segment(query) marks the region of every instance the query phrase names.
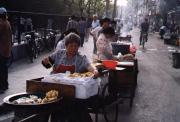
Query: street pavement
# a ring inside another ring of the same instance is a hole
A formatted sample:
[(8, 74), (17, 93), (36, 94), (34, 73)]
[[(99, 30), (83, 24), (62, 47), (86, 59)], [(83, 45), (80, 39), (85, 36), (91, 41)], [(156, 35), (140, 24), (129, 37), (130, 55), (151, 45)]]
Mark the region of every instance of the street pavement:
[[(180, 74), (180, 69), (176, 69), (172, 67), (172, 52), (169, 52), (173, 49), (179, 49), (179, 47), (174, 47), (169, 45), (165, 45), (163, 41), (159, 38), (158, 34), (150, 34), (148, 41), (145, 45), (145, 50), (139, 45), (139, 29), (134, 29), (131, 33), (133, 38), (132, 39), (133, 43), (134, 43), (138, 50), (136, 55), (138, 60), (139, 68), (138, 80), (138, 84), (135, 95), (134, 103), (132, 108), (130, 109), (126, 101), (121, 105), (119, 105), (119, 115), (118, 122), (179, 122), (180, 118)], [(9, 70), (9, 88), (4, 94), (0, 94), (0, 103), (2, 103), (3, 98), (8, 95), (20, 92), (24, 92), (26, 88), (26, 80), (41, 77), (49, 74), (52, 69), (45, 69), (41, 64), (41, 59), (51, 53), (45, 53), (36, 59), (34, 63), (30, 63), (27, 59), (23, 59), (13, 63)], [(92, 36), (87, 43), (86, 41), (84, 47), (80, 48), (80, 52), (86, 55), (91, 61), (93, 56), (92, 54), (93, 46)], [(0, 116), (0, 122), (5, 118), (9, 118), (9, 116), (13, 116), (13, 113)], [(100, 115), (99, 122), (105, 122), (104, 118)], [(2, 122), (7, 122), (11, 120), (5, 120)]]

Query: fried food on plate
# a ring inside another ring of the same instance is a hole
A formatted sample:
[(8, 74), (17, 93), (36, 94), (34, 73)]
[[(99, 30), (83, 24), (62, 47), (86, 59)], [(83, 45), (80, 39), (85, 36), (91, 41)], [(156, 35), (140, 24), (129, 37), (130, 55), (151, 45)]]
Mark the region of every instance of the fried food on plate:
[(74, 73), (67, 76), (73, 78), (79, 77), (82, 78), (88, 77), (92, 77), (94, 74), (91, 72), (87, 72), (85, 73)]

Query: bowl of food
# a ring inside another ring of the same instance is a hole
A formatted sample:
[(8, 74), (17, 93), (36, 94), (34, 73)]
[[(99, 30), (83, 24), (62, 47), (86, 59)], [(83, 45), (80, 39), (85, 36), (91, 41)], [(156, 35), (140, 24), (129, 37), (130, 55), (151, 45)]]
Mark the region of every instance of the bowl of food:
[(111, 69), (115, 69), (117, 65), (118, 62), (114, 60), (102, 60), (102, 64), (106, 67), (104, 68)]

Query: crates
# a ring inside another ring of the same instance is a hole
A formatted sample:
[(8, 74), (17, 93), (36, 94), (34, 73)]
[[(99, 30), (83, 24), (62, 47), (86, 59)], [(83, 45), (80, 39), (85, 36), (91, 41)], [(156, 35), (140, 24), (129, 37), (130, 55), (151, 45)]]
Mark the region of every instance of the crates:
[(172, 53), (173, 61), (173, 67), (176, 68), (180, 68), (180, 52), (176, 51), (177, 52)]
[(74, 98), (75, 96), (75, 87), (72, 85), (68, 85), (56, 83), (52, 83), (42, 82), (40, 81), (44, 78), (42, 77), (40, 78), (39, 78), (28, 80), (26, 82), (26, 92), (47, 92), (51, 90), (56, 90), (64, 96), (62, 97)]
[(124, 44), (112, 43), (112, 47), (113, 55), (118, 55), (118, 54), (120, 51), (122, 55), (124, 55), (130, 53), (130, 45), (126, 44)]

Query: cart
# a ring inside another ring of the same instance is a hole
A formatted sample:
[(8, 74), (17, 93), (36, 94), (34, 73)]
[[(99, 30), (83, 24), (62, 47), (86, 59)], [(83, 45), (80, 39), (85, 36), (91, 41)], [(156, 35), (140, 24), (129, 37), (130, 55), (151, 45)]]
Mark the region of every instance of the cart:
[[(123, 103), (122, 100), (122, 93), (120, 88), (127, 89), (125, 88), (130, 89), (130, 94), (131, 95), (126, 98), (130, 98), (130, 106), (132, 107), (135, 90), (135, 88), (137, 84), (137, 72), (135, 72), (137, 69), (137, 60), (135, 60), (131, 66), (127, 65), (122, 64), (124, 63), (117, 64), (120, 66), (125, 68), (110, 69), (106, 69), (102, 67), (99, 68), (100, 73), (101, 71), (101, 76), (109, 74), (109, 79), (107, 83), (103, 86), (102, 91), (98, 93), (98, 94), (87, 99), (76, 99), (75, 96), (75, 87), (71, 85), (67, 85), (54, 83), (49, 83), (41, 82), (42, 78), (33, 79), (31, 80), (27, 80), (26, 92), (28, 93), (35, 92), (46, 92), (53, 89), (61, 92), (64, 100), (60, 101), (61, 102), (54, 103), (49, 106), (42, 107), (38, 109), (35, 110), (33, 107), (29, 109), (26, 108), (26, 106), (22, 108), (21, 106), (21, 108), (14, 106), (10, 106), (6, 104), (5, 107), (7, 107), (15, 112), (16, 118), (15, 116), (14, 122), (18, 121), (23, 122), (37, 121), (42, 122), (40, 121), (45, 122), (45, 120), (41, 120), (43, 114), (43, 119), (46, 115), (46, 120), (48, 120), (50, 114), (54, 111), (63, 111), (63, 106), (68, 103), (69, 99), (70, 101), (74, 100), (82, 102), (86, 104), (87, 110), (91, 113), (95, 114), (95, 122), (98, 122), (98, 116), (99, 114), (103, 114), (106, 121), (107, 122), (114, 121), (112, 122), (117, 122), (118, 120), (118, 106)], [(120, 79), (116, 79), (118, 74), (122, 72), (130, 72), (130, 77), (132, 77), (131, 81), (127, 82), (125, 80), (126, 84), (122, 84), (125, 82), (121, 82)], [(26, 114), (21, 114), (24, 113)]]

